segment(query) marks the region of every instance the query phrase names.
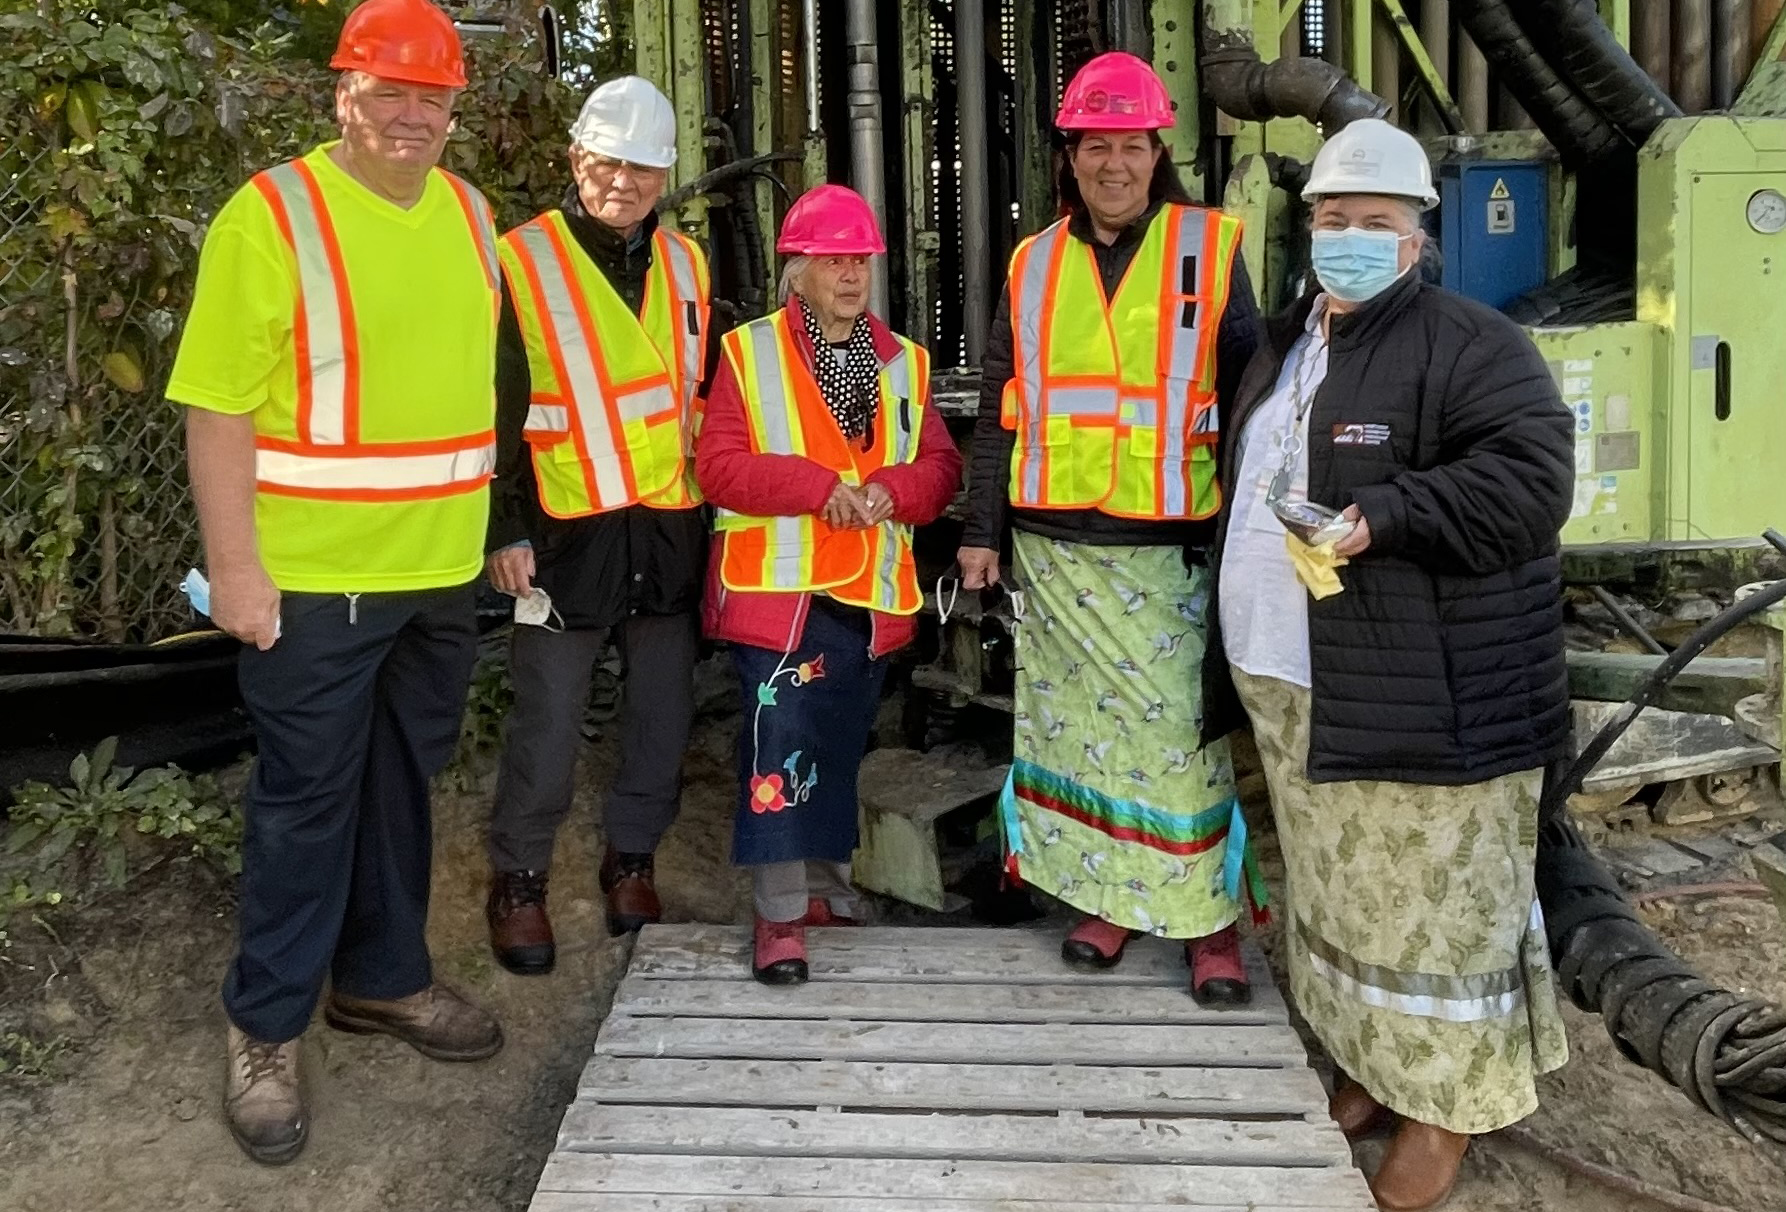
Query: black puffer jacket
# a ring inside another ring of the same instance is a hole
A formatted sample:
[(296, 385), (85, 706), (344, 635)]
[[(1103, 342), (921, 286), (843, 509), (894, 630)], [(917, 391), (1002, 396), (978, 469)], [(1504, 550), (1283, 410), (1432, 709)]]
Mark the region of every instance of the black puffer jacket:
[[(1314, 781), (1369, 779), (1458, 786), (1544, 765), (1562, 756), (1569, 739), (1558, 531), (1569, 515), (1573, 481), (1573, 425), (1546, 364), (1523, 330), (1496, 311), (1410, 277), (1364, 308), (1332, 321), (1328, 374), (1318, 391), (1309, 417), (1310, 499), (1337, 508), (1357, 503), (1372, 531), (1370, 548), (1341, 571), (1344, 593), (1308, 603), (1313, 704), (1308, 775)], [(1313, 305), (1307, 298), (1272, 321), (1238, 392), (1239, 407), (1223, 428), (1236, 436), (1269, 392)], [(1234, 497), (1235, 444), (1227, 443), (1223, 468), (1225, 501)], [(1244, 568), (1223, 566), (1221, 579), (1247, 575)]]

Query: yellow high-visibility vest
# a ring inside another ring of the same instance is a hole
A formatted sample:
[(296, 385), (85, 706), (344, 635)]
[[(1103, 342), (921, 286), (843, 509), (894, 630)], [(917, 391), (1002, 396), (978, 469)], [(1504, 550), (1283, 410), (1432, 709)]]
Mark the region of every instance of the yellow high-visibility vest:
[[(476, 490), (489, 482), (494, 462), (494, 430), (481, 422), (459, 435), (413, 440), (364, 441), (361, 432), (361, 362), (380, 351), (362, 348), (335, 225), (311, 164), (295, 159), (257, 174), (250, 182), (267, 203), (296, 263), (299, 284), (293, 341), (296, 364), (297, 407), (292, 432), (256, 431), (256, 490), (267, 494), (322, 500), (369, 503), (436, 499)], [(437, 170), (452, 189), (483, 262), (484, 276), (476, 307), (488, 313), (498, 300), (495, 231), (489, 206), (480, 193), (444, 170)], [(428, 405), (420, 400), (401, 404), (420, 421)]]
[(1155, 215), (1113, 298), (1106, 298), (1092, 249), (1069, 234), (1065, 218), (1021, 243), (1012, 257), (1009, 279), (1014, 371), (1001, 399), (1001, 422), (1016, 433), (1009, 496), (1018, 507), (1052, 509), (1094, 508), (1116, 516), (1152, 519), (1194, 519), (1212, 516), (1221, 504), (1216, 464), (1215, 345), (1242, 227), (1239, 220), (1212, 209), (1166, 204)]
[(561, 212), (553, 209), (503, 236), (499, 249), (528, 353), (532, 390), (524, 434), (531, 447), (540, 504), (550, 517), (575, 518), (638, 504), (667, 509), (691, 508), (702, 500), (694, 485), (692, 453), (703, 405), (699, 398), (710, 304), (710, 280), (705, 256), (688, 237), (659, 228), (653, 236), (653, 256), (639, 313), (635, 315), (576, 242)]
[[(803, 456), (837, 472), (844, 482), (859, 487), (874, 470), (915, 461), (929, 393), (929, 355), (921, 346), (899, 336), (900, 351), (879, 368), (880, 397), (870, 446), (844, 438), (795, 342), (786, 309), (736, 328), (722, 339), (722, 349), (738, 381), (748, 417), (753, 452)], [(721, 509), (715, 525), (725, 535), (720, 574), (726, 589), (742, 592), (823, 592), (836, 600), (878, 611), (907, 615), (917, 613), (921, 602), (912, 547), (912, 526), (890, 520), (866, 529), (834, 529), (820, 516), (757, 518)]]

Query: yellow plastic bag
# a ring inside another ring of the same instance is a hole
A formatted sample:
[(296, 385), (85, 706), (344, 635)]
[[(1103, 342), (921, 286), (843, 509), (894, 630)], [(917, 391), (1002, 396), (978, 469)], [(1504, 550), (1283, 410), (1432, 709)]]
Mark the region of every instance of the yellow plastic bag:
[(1286, 530), (1285, 543), (1297, 577), (1316, 599), (1323, 599), (1342, 592), (1343, 586), (1337, 572), (1338, 568), (1349, 563), (1346, 558), (1335, 554), (1335, 541), (1329, 541), (1317, 546), (1311, 546)]

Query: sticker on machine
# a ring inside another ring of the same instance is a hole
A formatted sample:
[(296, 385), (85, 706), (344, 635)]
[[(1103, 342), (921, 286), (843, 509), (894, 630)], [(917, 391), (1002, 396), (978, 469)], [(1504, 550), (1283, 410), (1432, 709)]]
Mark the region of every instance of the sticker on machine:
[(1592, 475), (1594, 469), (1594, 443), (1590, 441), (1577, 441), (1575, 445), (1575, 471), (1578, 476)]

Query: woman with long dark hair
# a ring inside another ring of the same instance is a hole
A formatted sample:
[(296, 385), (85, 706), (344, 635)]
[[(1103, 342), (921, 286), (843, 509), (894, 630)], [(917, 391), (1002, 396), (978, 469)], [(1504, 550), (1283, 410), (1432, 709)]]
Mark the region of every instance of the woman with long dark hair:
[(1265, 892), (1247, 852), (1227, 742), (1205, 717), (1202, 689), (1213, 574), (1205, 559), (1220, 502), (1216, 457), (1218, 410), (1256, 346), (1257, 312), (1238, 249), (1239, 221), (1191, 201), (1159, 133), (1174, 123), (1165, 87), (1146, 62), (1117, 51), (1092, 60), (1067, 87), (1056, 123), (1069, 137), (1059, 188), (1065, 217), (1019, 244), (989, 340), (960, 564), (966, 589), (998, 582), (1002, 531), (1009, 516), (1014, 570), (1029, 592), (1031, 612), (1019, 634), (1015, 759), (1003, 811), (1009, 870), (1086, 915), (1063, 943), (1063, 957), (1073, 965), (1107, 969), (1139, 932), (1185, 941), (1192, 996), (1211, 1004), (1240, 1004), (1250, 996), (1234, 926), (1244, 899), (1262, 913)]

